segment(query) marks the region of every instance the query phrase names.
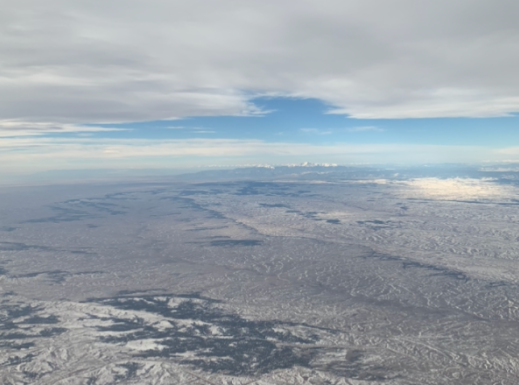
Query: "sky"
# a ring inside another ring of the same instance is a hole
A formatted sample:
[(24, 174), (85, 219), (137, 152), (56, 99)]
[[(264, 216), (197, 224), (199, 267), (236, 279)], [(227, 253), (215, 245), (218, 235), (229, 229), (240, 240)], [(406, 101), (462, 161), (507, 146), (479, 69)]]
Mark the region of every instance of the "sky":
[(222, 0), (217, 1), (57, 0), (0, 1), (0, 177), (27, 175), (55, 170), (150, 169), (180, 169), (308, 162), (346, 164), (391, 164), (519, 162), (519, 23), (519, 2), (511, 0), (482, 1), (478, 0), (300, 0), (296, 1)]

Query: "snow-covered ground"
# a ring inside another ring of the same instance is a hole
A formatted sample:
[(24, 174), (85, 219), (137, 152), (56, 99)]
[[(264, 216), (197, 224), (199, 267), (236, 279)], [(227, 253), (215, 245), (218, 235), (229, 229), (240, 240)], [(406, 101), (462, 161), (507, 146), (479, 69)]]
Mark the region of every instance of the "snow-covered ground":
[(416, 176), (409, 178), (374, 174), (363, 178), (343, 178), (339, 167), (313, 174), (308, 166), (299, 178), (294, 167), (289, 173), (258, 181), (222, 180), (115, 185), (56, 186), (0, 190), (0, 384), (442, 384), (519, 384), (519, 194), (517, 186), (496, 177)]

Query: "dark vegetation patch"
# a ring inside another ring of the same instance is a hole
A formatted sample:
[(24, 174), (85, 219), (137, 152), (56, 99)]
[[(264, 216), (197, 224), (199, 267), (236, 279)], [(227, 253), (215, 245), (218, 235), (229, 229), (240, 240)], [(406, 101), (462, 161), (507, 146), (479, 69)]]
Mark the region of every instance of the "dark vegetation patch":
[(38, 312), (44, 310), (40, 307), (5, 302), (0, 305), (0, 327), (11, 324), (15, 326), (14, 322), (21, 324), (54, 324), (59, 322), (59, 318), (54, 315), (44, 317), (39, 315)]
[(340, 224), (340, 220), (338, 219), (329, 219), (325, 221), (328, 223), (333, 224)]
[(62, 334), (68, 330), (64, 328), (60, 328), (56, 327), (57, 328), (46, 328), (35, 334), (27, 333), (25, 330), (16, 332), (8, 333), (0, 335), (0, 339), (9, 340), (22, 340), (27, 339), (44, 338), (53, 337)]
[(130, 295), (147, 293), (154, 292), (160, 292), (164, 290), (165, 289), (148, 289), (144, 290), (121, 290), (116, 293), (121, 296), (126, 296)]
[(41, 331), (39, 334), (42, 337), (53, 337), (61, 334), (67, 331), (67, 329), (66, 328), (62, 328), (56, 327), (54, 328), (47, 328)]
[[(8, 357), (7, 361), (1, 364), (0, 363), (0, 367), (3, 366), (5, 367), (18, 365), (29, 362), (34, 358), (34, 354), (27, 354), (29, 355), (21, 356), (14, 356)], [(29, 346), (27, 347), (31, 347), (33, 346)]]
[(61, 283), (65, 282), (66, 278), (72, 275), (72, 274), (66, 271), (56, 270), (52, 271), (36, 272), (31, 273), (23, 274), (15, 276), (15, 278), (33, 278), (42, 275), (46, 275), (52, 282), (57, 283)]
[(0, 251), (21, 251), (30, 250), (49, 251), (54, 249), (44, 246), (28, 245), (28, 244), (17, 242), (0, 242)]
[(35, 307), (28, 305), (12, 304), (8, 303), (0, 305), (0, 322), (3, 322), (16, 319), (17, 318), (28, 316), (40, 310), (40, 308)]
[[(36, 307), (32, 306), (6, 302), (4, 301), (0, 306), (0, 347), (15, 349), (26, 349), (34, 346), (34, 342), (28, 340), (53, 337), (61, 334), (67, 331), (67, 329), (58, 327), (47, 327), (43, 329), (34, 329), (34, 327), (45, 325), (50, 325), (59, 323), (59, 319), (56, 315), (43, 316), (37, 313), (42, 311), (42, 307)], [(31, 324), (32, 328), (28, 327)]]
[(391, 222), (387, 221), (377, 220), (369, 220), (367, 221), (357, 221), (358, 224), (370, 224), (381, 225), (385, 225)]
[(41, 373), (33, 372), (24, 370), (22, 372), (25, 378), (27, 378), (31, 380), (35, 380), (41, 376)]
[(428, 270), (433, 272), (432, 276), (446, 276), (458, 280), (465, 281), (469, 281), (470, 277), (466, 274), (462, 272), (456, 270), (450, 269), (446, 267), (412, 261), (404, 260), (406, 259), (397, 256), (393, 256), (384, 254), (379, 254), (374, 252), (363, 256), (362, 258), (376, 258), (380, 260), (388, 261), (392, 261), (399, 262), (404, 270), (412, 268), (423, 269)]
[(297, 197), (301, 195), (290, 191), (293, 186), (289, 185), (285, 185), (280, 183), (264, 182), (241, 182), (243, 183), (238, 183), (236, 187), (238, 187), (234, 194), (239, 196), (248, 195), (255, 195), (276, 196), (293, 197)]
[(245, 240), (220, 239), (219, 239), (218, 240), (214, 240), (210, 242), (210, 245), (213, 246), (229, 247), (234, 246), (257, 246), (262, 244), (262, 241), (258, 240), (253, 240), (249, 239)]
[(289, 208), (289, 206), (284, 204), (274, 204), (260, 203), (259, 205), (260, 207), (271, 208)]
[(312, 211), (310, 212), (302, 212), (299, 214), (308, 219), (311, 219), (315, 221), (322, 221), (324, 220), (317, 217), (320, 213), (318, 212)]
[[(215, 306), (215, 302), (194, 294), (189, 297), (176, 295), (177, 301), (170, 305), (171, 296), (118, 297), (96, 300), (90, 300), (109, 306), (128, 311), (141, 311), (161, 315), (172, 326), (168, 328), (157, 328), (138, 317), (109, 319), (103, 321), (111, 321), (112, 325), (96, 327), (99, 332), (121, 333), (114, 335), (102, 336), (101, 340), (106, 343), (123, 344), (134, 340), (154, 339), (162, 348), (135, 353), (139, 357), (148, 357), (177, 358), (181, 364), (190, 365), (208, 372), (232, 375), (257, 375), (279, 369), (289, 368), (298, 365), (308, 367), (315, 354), (311, 349), (301, 349), (306, 344), (313, 344), (319, 339), (314, 333), (305, 338), (298, 336), (287, 330), (287, 326), (305, 326), (272, 321), (251, 321), (234, 314), (225, 312)], [(193, 358), (182, 358), (181, 353), (192, 352)]]
[[(36, 272), (17, 275), (12, 278), (32, 278), (37, 277), (41, 275), (44, 275), (53, 282), (57, 284), (60, 284), (66, 281), (66, 279), (75, 276), (79, 276), (91, 274), (102, 274), (102, 271), (89, 271), (83, 272), (71, 273), (67, 271), (57, 270), (53, 270), (55, 271), (50, 271)], [(81, 252), (81, 254), (89, 254), (85, 252)]]
[(0, 323), (0, 330), (10, 330), (17, 329), (18, 327), (15, 323), (10, 320), (7, 320), (7, 321)]
[(120, 205), (113, 203), (107, 202), (103, 199), (74, 199), (63, 202), (63, 204), (71, 206), (75, 208), (83, 208), (92, 209), (97, 211), (106, 213), (112, 215), (116, 215), (125, 214), (126, 212), (122, 210)]
[(36, 219), (28, 220), (22, 223), (60, 223), (67, 222), (80, 221), (84, 219), (91, 219), (97, 217), (83, 210), (74, 209), (70, 208), (55, 206), (51, 206), (51, 208), (56, 214), (52, 216), (41, 218)]
[(186, 229), (183, 231), (195, 232), (204, 231), (219, 230), (228, 228), (228, 226), (216, 226), (212, 227), (199, 227), (191, 229)]
[(412, 268), (416, 268), (429, 270), (435, 272), (432, 276), (437, 275), (448, 276), (455, 279), (459, 280), (468, 281), (469, 277), (465, 273), (447, 268), (446, 267), (438, 266), (416, 262), (410, 261), (401, 263), (404, 269)]
[[(19, 343), (15, 341), (0, 341), (0, 348), (4, 348), (14, 350), (20, 350), (27, 349), (31, 348), (35, 346), (35, 342), (25, 342)], [(16, 363), (12, 365), (17, 365), (17, 363)], [(31, 356), (33, 355), (28, 355)]]
[(59, 319), (57, 316), (53, 315), (47, 316), (48, 317), (43, 317), (38, 315), (34, 315), (34, 316), (27, 318), (20, 322), (22, 324), (55, 324), (59, 323)]
[[(304, 217), (305, 218), (310, 219), (316, 221), (324, 221), (324, 219), (318, 218), (318, 215), (322, 213), (320, 213), (315, 211), (304, 212), (299, 210), (286, 210), (285, 212), (287, 213), (291, 213), (298, 214)], [(333, 218), (332, 221), (335, 221)]]
[(194, 210), (202, 211), (208, 214), (209, 218), (220, 219), (228, 219), (217, 211), (201, 205), (195, 202), (194, 199), (190, 198), (176, 196), (170, 197), (163, 197), (158, 199), (163, 200), (167, 200), (182, 203), (185, 205), (183, 208)]
[(92, 318), (97, 318), (103, 321), (109, 321), (113, 323), (108, 326), (99, 326), (95, 329), (102, 332), (126, 332), (134, 330), (139, 330), (146, 327), (144, 320), (137, 317), (129, 320), (127, 319), (115, 317), (113, 318), (109, 318), (103, 317), (101, 318), (95, 317)]
[(505, 286), (509, 286), (509, 282), (503, 281), (496, 281), (494, 282), (489, 282), (486, 286), (489, 288), (501, 287)]
[(165, 188), (158, 188), (151, 190), (148, 191), (146, 192), (152, 195), (159, 195), (167, 192), (168, 190)]
[[(112, 193), (104, 195), (104, 199), (111, 200), (123, 200), (121, 201), (130, 200), (135, 200), (137, 199), (132, 192), (120, 192), (118, 193)], [(161, 192), (162, 192), (162, 190), (159, 192), (158, 190), (157, 192), (153, 191), (149, 192), (152, 194), (157, 194)]]
[(55, 252), (56, 251), (64, 251), (74, 254), (97, 255), (89, 251), (83, 250), (62, 250), (51, 247), (39, 245), (33, 245), (20, 242), (0, 242), (0, 251), (24, 251), (31, 250), (47, 252), (51, 251)]
[(118, 382), (119, 381), (124, 381), (129, 380), (136, 377), (137, 371), (142, 368), (143, 365), (135, 362), (130, 362), (126, 363), (117, 365), (119, 368), (123, 368), (126, 372), (123, 374), (118, 374), (114, 376), (114, 380)]
[(68, 252), (71, 254), (87, 256), (92, 257), (92, 256), (96, 256), (98, 255), (97, 253), (85, 250), (69, 250)]
[(78, 221), (98, 218), (100, 214), (119, 215), (126, 214), (119, 205), (105, 201), (106, 197), (99, 199), (74, 199), (65, 201), (48, 207), (56, 214), (48, 217), (34, 219), (26, 221), (22, 223), (58, 223)]
[(210, 189), (212, 190), (187, 190), (181, 191), (179, 195), (182, 196), (197, 196), (203, 195), (201, 196), (213, 195), (217, 195), (222, 193), (224, 191), (215, 189)]

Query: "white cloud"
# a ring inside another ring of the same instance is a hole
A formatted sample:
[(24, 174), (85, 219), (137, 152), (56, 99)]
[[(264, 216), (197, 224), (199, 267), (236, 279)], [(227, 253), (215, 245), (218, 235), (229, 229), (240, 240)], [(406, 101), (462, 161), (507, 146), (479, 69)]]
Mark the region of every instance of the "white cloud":
[(334, 113), (348, 114), (356, 118), (407, 118), (459, 116), (504, 116), (519, 110), (519, 77), (515, 75), (519, 64), (519, 25), (516, 19), (519, 9), (519, 2), (512, 0), (441, 0), (431, 1), (401, 0), (309, 0), (272, 2), (256, 0), (185, 1), (177, 0), (87, 0), (20, 0), (16, 2), (3, 2), (0, 18), (0, 107), (0, 119), (68, 124), (141, 121), (205, 115), (255, 115), (263, 112), (249, 101), (256, 95), (275, 95), (318, 98), (332, 105)]
[(127, 131), (130, 129), (120, 128), (113, 128), (90, 126), (71, 124), (66, 124), (43, 122), (31, 122), (9, 121), (0, 121), (0, 137), (11, 137), (34, 136), (42, 135), (52, 133), (76, 133), (80, 134), (100, 132), (117, 131)]
[(113, 139), (86, 137), (61, 138), (38, 137), (12, 137), (0, 139), (0, 175), (4, 174), (61, 169), (90, 168), (153, 168), (176, 167), (188, 168), (203, 164), (263, 163), (267, 160), (273, 164), (302, 162), (347, 164), (358, 163), (404, 163), (479, 162), (483, 160), (496, 161), (512, 158), (509, 152), (471, 146), (448, 146), (391, 144), (381, 145), (340, 143), (323, 145), (255, 140), (209, 139), (160, 140), (144, 139)]

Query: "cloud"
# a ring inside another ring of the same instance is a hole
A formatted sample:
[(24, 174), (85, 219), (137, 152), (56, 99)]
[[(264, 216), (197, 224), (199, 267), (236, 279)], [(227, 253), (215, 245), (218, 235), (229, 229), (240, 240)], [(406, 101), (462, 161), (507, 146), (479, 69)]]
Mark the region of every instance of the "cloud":
[(44, 122), (30, 122), (8, 121), (0, 121), (0, 138), (4, 137), (12, 137), (35, 136), (53, 133), (76, 133), (80, 134), (113, 131), (127, 131), (130, 129), (120, 128), (113, 128), (90, 126), (71, 124), (60, 124)]
[(0, 175), (61, 169), (92, 168), (112, 169), (117, 168), (187, 168), (216, 163), (221, 165), (255, 163), (264, 163), (265, 159), (274, 164), (301, 163), (301, 162), (346, 164), (359, 163), (432, 163), (470, 161), (479, 162), (485, 160), (496, 161), (513, 158), (508, 151), (504, 154), (496, 150), (472, 146), (406, 145), (402, 144), (350, 144), (346, 143), (324, 144), (291, 143), (286, 141), (270, 142), (259, 140), (213, 139), (204, 138), (196, 139), (119, 139), (84, 137), (46, 137), (22, 137), (0, 138)]
[(470, 0), (417, 2), (413, 0), (299, 0), (296, 7), (290, 1), (231, 0), (209, 1), (151, 0), (145, 3), (134, 0), (47, 0), (21, 0), (17, 2), (4, 2), (0, 19), (0, 50), (2, 54), (0, 70), (0, 120), (70, 124), (145, 121), (209, 115), (259, 115), (266, 113), (252, 102), (256, 96), (271, 95), (320, 99), (332, 106), (331, 112), (359, 118), (487, 117), (508, 115), (519, 110), (519, 77), (515, 75), (519, 64), (519, 25), (516, 20), (519, 2), (511, 0)]
[(304, 133), (309, 133), (313, 134), (326, 135), (332, 134), (334, 132), (331, 130), (324, 130), (312, 128), (301, 128), (300, 131)]
[(382, 132), (385, 130), (374, 126), (358, 126), (360, 127), (355, 127), (348, 129), (348, 131), (353, 132)]

